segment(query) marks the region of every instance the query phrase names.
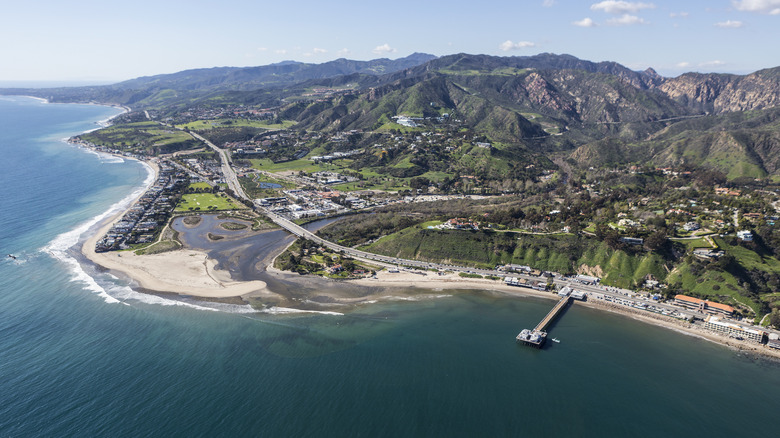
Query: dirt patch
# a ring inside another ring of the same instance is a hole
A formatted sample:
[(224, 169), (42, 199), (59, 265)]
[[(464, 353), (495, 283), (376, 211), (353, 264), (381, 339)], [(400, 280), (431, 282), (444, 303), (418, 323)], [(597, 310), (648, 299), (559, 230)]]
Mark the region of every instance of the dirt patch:
[(577, 273), (580, 274), (597, 277), (602, 279), (604, 275), (602, 268), (598, 265), (593, 267), (583, 264), (577, 269)]

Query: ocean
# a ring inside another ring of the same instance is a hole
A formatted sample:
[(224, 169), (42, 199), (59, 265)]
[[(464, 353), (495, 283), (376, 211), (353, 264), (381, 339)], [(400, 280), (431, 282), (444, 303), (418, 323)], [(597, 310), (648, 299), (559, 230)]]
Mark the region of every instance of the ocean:
[(72, 248), (99, 219), (118, 209), (150, 182), (148, 169), (141, 163), (93, 153), (62, 142), (63, 138), (98, 127), (96, 123), (117, 114), (118, 110), (101, 106), (48, 104), (29, 98), (0, 96), (0, 152), (2, 157), (0, 235), (0, 437), (164, 436), (377, 437), (441, 436), (584, 437), (625, 436), (772, 436), (780, 400), (780, 363), (752, 357), (703, 340), (613, 314), (573, 305), (552, 328), (551, 336), (562, 340), (541, 351), (517, 345), (513, 339), (521, 329), (534, 326), (555, 303), (549, 299), (501, 297), (485, 291), (435, 291), (439, 298), (370, 304), (342, 315), (261, 313), (245, 306), (178, 300), (135, 292), (129, 282), (81, 261)]

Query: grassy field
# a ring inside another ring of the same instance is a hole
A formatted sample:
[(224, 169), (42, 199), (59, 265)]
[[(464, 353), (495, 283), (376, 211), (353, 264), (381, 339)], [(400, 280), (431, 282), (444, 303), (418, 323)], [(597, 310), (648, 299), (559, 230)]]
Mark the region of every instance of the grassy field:
[(739, 303), (751, 308), (754, 312), (758, 312), (758, 305), (747, 298), (740, 295), (740, 289), (739, 280), (729, 273), (721, 271), (706, 271), (698, 275), (693, 274), (689, 265), (683, 264), (670, 274), (669, 278), (669, 282), (680, 282), (684, 290), (692, 292), (698, 296), (710, 297), (722, 302), (733, 305)]
[(553, 235), (531, 235), (509, 232), (434, 230), (426, 227), (438, 225), (441, 221), (429, 221), (383, 237), (369, 245), (368, 249), (382, 254), (404, 258), (431, 261), (447, 260), (468, 265), (492, 268), (497, 265), (510, 263), (530, 266), (538, 269), (568, 273), (573, 272), (584, 265), (601, 271), (604, 284), (629, 288), (634, 288), (643, 283), (646, 276), (651, 275), (662, 282), (667, 276), (664, 259), (656, 253), (642, 252), (634, 255), (624, 251), (616, 251), (596, 240), (567, 234)]
[(251, 159), (252, 167), (261, 170), (270, 172), (301, 171), (310, 172), (308, 173), (320, 171), (326, 169), (323, 165), (317, 164), (307, 159), (294, 160), (280, 163), (274, 163), (269, 159)]
[(282, 123), (278, 124), (271, 123), (270, 121), (261, 121), (242, 119), (217, 119), (213, 120), (199, 120), (184, 124), (176, 125), (177, 128), (186, 129), (197, 131), (201, 131), (208, 130), (220, 127), (251, 127), (269, 129), (286, 129), (296, 124), (296, 122), (287, 120)]
[[(260, 198), (281, 196), (280, 195), (281, 190), (288, 189), (292, 189), (297, 187), (296, 185), (286, 180), (271, 177), (264, 174), (251, 175), (251, 174), (245, 177), (239, 177), (239, 182), (248, 195), (253, 198)], [(261, 187), (261, 183), (268, 183), (277, 184), (281, 186), (280, 188)]]
[(780, 273), (780, 260), (770, 255), (756, 253), (756, 252), (738, 245), (731, 245), (727, 243), (719, 236), (713, 239), (719, 247), (735, 258), (738, 263), (748, 270), (755, 269), (775, 273)]
[(246, 207), (226, 195), (222, 194), (201, 193), (201, 194), (184, 194), (181, 201), (175, 210), (176, 212), (199, 210), (197, 211), (210, 211), (245, 209)]
[(121, 150), (155, 150), (161, 153), (165, 153), (193, 148), (199, 146), (200, 142), (194, 139), (187, 133), (152, 122), (137, 122), (139, 123), (119, 124), (85, 134), (80, 137), (95, 144)]
[(696, 249), (702, 248), (711, 249), (718, 249), (717, 246), (713, 248), (706, 239), (702, 238), (688, 240), (688, 239), (684, 240), (672, 238), (670, 240), (683, 244), (687, 247), (689, 251)]

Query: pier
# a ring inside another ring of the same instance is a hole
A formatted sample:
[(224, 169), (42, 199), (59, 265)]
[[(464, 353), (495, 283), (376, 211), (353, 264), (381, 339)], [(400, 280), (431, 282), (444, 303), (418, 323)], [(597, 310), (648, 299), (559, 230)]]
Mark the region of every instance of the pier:
[(516, 340), (524, 344), (537, 348), (541, 348), (546, 340), (547, 336), (546, 329), (555, 319), (561, 312), (571, 301), (571, 296), (564, 296), (559, 301), (537, 325), (533, 330), (524, 329), (517, 335)]

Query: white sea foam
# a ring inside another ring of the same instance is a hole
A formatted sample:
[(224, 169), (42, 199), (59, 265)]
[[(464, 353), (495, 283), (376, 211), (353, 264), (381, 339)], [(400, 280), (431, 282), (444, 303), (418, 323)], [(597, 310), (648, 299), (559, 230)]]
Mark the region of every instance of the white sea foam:
[(67, 265), (71, 270), (73, 276), (71, 280), (84, 283), (87, 289), (99, 295), (108, 303), (118, 303), (119, 300), (109, 295), (105, 289), (98, 284), (96, 280), (85, 272), (78, 262), (68, 251), (79, 242), (81, 236), (94, 226), (112, 215), (128, 207), (131, 203), (148, 189), (154, 182), (154, 173), (149, 166), (149, 173), (142, 186), (123, 199), (114, 204), (105, 212), (79, 225), (73, 230), (60, 234), (41, 250)]
[[(77, 145), (77, 147), (87, 153), (94, 155), (103, 163), (112, 164), (119, 163), (123, 163), (126, 161), (121, 157), (119, 156), (97, 151), (92, 149)], [(68, 143), (68, 139), (63, 139), (62, 142)]]
[(279, 307), (274, 306), (262, 310), (262, 313), (275, 314), (286, 314), (309, 313), (339, 316), (343, 316), (343, 313), (327, 311), (323, 311), (305, 310), (289, 308)]
[(125, 161), (124, 159), (118, 156), (104, 153), (96, 152), (102, 163), (111, 164), (124, 163)]
[(410, 301), (414, 302), (432, 299), (437, 299), (451, 297), (453, 296), (450, 294), (440, 294), (436, 295), (432, 294), (421, 294), (423, 295), (407, 296), (388, 296), (384, 297), (384, 300), (391, 301)]

